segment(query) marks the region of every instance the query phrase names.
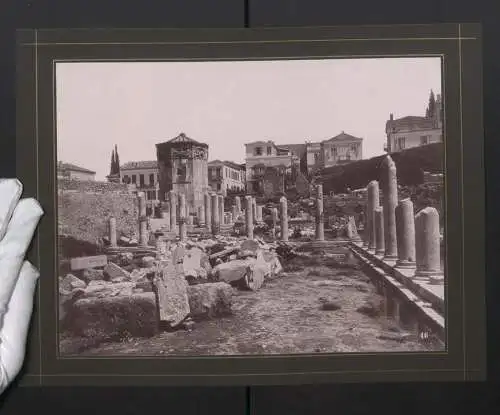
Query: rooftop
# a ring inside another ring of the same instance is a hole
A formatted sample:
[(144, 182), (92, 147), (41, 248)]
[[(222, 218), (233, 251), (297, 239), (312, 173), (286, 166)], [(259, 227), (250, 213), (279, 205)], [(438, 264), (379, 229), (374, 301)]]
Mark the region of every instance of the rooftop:
[(353, 136), (342, 131), (341, 133), (336, 136), (333, 137), (326, 140), (322, 141), (322, 143), (328, 143), (338, 141), (360, 141), (364, 140), (362, 138)]
[(134, 161), (128, 162), (124, 164), (120, 167), (120, 170), (125, 170), (146, 169), (155, 169), (159, 166), (156, 160), (150, 160), (148, 161)]
[(79, 172), (91, 174), (96, 174), (96, 172), (70, 163), (63, 163), (61, 160), (58, 164), (58, 170), (62, 170)]
[[(208, 145), (204, 143), (199, 142), (187, 136), (185, 133), (181, 132), (178, 136), (166, 142), (160, 144), (164, 144), (168, 143), (171, 144), (176, 144), (180, 143), (196, 145), (208, 148)], [(157, 146), (159, 145), (158, 143)]]
[(222, 164), (227, 166), (236, 170), (243, 170), (245, 169), (244, 165), (240, 164), (230, 161), (226, 160), (222, 161), (217, 159), (218, 160), (213, 160), (208, 163), (208, 165), (213, 165)]
[(391, 128), (394, 129), (402, 128), (419, 129), (431, 129), (435, 128), (435, 122), (433, 119), (421, 116), (406, 116), (398, 119), (388, 120), (386, 124), (387, 129)]

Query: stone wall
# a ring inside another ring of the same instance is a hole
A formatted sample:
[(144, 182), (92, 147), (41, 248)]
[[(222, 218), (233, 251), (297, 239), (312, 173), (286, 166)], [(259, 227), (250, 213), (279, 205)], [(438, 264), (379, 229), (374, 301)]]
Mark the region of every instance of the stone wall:
[(135, 238), (138, 233), (138, 209), (136, 196), (128, 191), (126, 185), (102, 182), (81, 182), (61, 179), (58, 183), (58, 214), (59, 236), (93, 244), (97, 244), (100, 238), (107, 236), (109, 217), (114, 216), (117, 222), (117, 230), (118, 238), (122, 235), (129, 235)]

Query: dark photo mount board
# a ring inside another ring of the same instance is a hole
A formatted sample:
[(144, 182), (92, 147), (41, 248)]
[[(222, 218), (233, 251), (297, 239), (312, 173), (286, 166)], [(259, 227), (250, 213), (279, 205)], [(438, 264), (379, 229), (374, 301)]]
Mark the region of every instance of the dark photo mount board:
[[(476, 24), (433, 25), (258, 29), (148, 30), (135, 29), (93, 30), (78, 29), (56, 30), (22, 30), (18, 34), (17, 176), (24, 184), (25, 196), (34, 196), (40, 201), (45, 211), (28, 258), (40, 269), (41, 275), (23, 385), (155, 386), (300, 384), (323, 382), (435, 381), (481, 380), (485, 378), (484, 219), (484, 183), (482, 105), (481, 30)], [(311, 57), (441, 56), (443, 60), (443, 98), (445, 105), (445, 136), (447, 200), (446, 237), (448, 263), (447, 302), (447, 353), (403, 353), (346, 354), (250, 357), (136, 358), (62, 359), (57, 356), (57, 273), (56, 143), (54, 109), (54, 62), (64, 60), (111, 60), (250, 59), (302, 58)]]

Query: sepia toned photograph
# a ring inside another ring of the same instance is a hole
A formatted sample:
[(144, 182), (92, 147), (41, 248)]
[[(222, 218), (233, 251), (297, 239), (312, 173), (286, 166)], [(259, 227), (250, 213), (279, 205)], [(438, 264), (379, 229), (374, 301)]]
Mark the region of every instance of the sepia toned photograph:
[(441, 57), (381, 57), (373, 58), (188, 61), (59, 62), (55, 64), (55, 109), (57, 180), (58, 347), (60, 357), (153, 357), (429, 352), (446, 351), (446, 255), (445, 144), (442, 63)]

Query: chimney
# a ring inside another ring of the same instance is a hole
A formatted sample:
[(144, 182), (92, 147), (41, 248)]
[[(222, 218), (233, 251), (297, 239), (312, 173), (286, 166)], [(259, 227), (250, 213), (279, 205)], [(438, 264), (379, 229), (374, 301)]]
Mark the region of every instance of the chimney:
[(393, 113), (390, 113), (390, 121), (393, 121), (394, 120)]

